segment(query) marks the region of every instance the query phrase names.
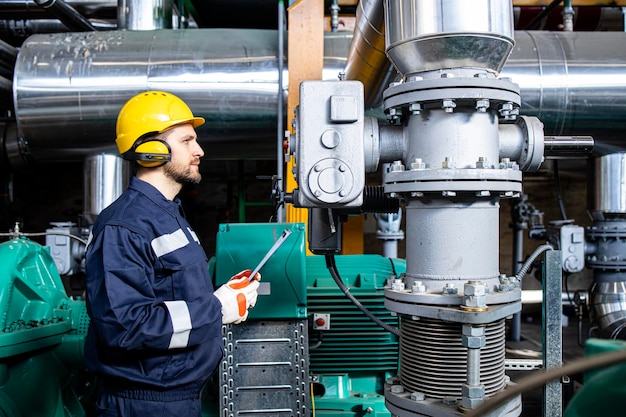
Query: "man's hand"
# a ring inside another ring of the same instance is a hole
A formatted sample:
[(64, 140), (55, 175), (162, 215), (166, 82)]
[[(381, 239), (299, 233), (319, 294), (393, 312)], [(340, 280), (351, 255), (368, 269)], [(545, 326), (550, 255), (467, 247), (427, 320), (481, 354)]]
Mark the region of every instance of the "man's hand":
[(261, 276), (258, 272), (253, 279), (249, 278), (252, 271), (248, 269), (241, 272), (233, 276), (230, 280), (215, 291), (214, 294), (218, 299), (222, 305), (222, 320), (223, 324), (227, 324), (232, 323), (237, 324), (246, 320), (248, 316), (248, 309), (255, 306), (257, 300), (259, 283)]

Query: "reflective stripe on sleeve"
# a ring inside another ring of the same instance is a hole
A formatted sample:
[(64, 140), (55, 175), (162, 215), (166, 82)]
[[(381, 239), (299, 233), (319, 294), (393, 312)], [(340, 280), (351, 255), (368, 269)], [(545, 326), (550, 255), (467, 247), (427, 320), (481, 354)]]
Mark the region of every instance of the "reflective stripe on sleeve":
[(151, 245), (157, 257), (160, 257), (183, 247), (190, 243), (189, 242), (183, 230), (179, 229), (171, 234), (165, 234), (156, 238), (152, 240)]
[(164, 301), (168, 309), (173, 328), (173, 333), (171, 337), (170, 343), (168, 348), (170, 349), (187, 347), (190, 333), (192, 326), (190, 314), (187, 305), (186, 301)]

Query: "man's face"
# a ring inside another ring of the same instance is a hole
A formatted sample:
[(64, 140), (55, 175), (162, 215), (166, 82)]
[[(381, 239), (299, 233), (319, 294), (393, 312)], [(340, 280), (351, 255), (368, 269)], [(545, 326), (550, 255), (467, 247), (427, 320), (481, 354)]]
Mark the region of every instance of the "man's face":
[(196, 184), (200, 182), (201, 176), (199, 169), (200, 158), (205, 155), (197, 140), (197, 136), (195, 130), (191, 124), (183, 124), (170, 129), (166, 134), (164, 138), (171, 149), (171, 160), (164, 165), (164, 174), (171, 179), (181, 184), (188, 183), (192, 183)]

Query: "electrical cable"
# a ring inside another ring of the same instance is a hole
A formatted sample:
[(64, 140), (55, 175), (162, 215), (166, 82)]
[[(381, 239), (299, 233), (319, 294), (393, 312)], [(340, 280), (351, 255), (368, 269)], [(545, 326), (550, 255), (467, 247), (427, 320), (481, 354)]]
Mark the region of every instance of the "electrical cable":
[(400, 330), (383, 322), (368, 310), (350, 293), (348, 288), (344, 284), (337, 270), (335, 262), (334, 254), (326, 254), (325, 256), (327, 268), (336, 284), (353, 304), (368, 317), (382, 328), (400, 338)]
[(522, 393), (542, 386), (553, 380), (560, 378), (567, 375), (573, 375), (594, 369), (617, 364), (622, 362), (626, 362), (626, 350), (612, 352), (594, 355), (577, 360), (558, 368), (552, 368), (543, 372), (539, 372), (522, 379), (512, 386), (491, 397), (475, 409), (464, 415), (464, 417), (478, 417), (492, 411), (498, 406)]
[(558, 165), (558, 161), (556, 159), (554, 162), (554, 175), (555, 187), (561, 215), (563, 220), (567, 220), (567, 215), (566, 215), (564, 203), (561, 190), (560, 182), (560, 178)]
[(311, 412), (312, 417), (315, 417), (316, 415), (316, 409), (314, 391), (314, 385), (312, 381), (310, 384), (310, 392), (311, 404), (311, 408), (312, 414)]
[(395, 266), (393, 259), (389, 258), (387, 258), (390, 262), (392, 270), (392, 274), (395, 276), (397, 276), (397, 274)]
[(319, 331), (321, 332), (318, 332), (318, 338), (316, 342), (312, 345), (309, 346), (309, 350), (314, 350), (318, 348), (322, 345), (323, 341), (323, 332)]
[(532, 253), (519, 270), (514, 276), (518, 281), (522, 279), (527, 273), (533, 263), (540, 254), (548, 250), (554, 250), (553, 246), (549, 244), (544, 244), (540, 246)]

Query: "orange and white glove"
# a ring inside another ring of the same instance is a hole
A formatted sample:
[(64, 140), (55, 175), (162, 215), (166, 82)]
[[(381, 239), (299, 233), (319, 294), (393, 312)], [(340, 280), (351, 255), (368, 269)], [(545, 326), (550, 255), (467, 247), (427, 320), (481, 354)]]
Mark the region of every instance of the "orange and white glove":
[(249, 277), (252, 271), (248, 269), (235, 275), (227, 282), (217, 289), (214, 293), (222, 305), (222, 324), (238, 324), (246, 320), (248, 316), (248, 309), (255, 306), (257, 300), (259, 283), (261, 276), (259, 272), (251, 281)]

